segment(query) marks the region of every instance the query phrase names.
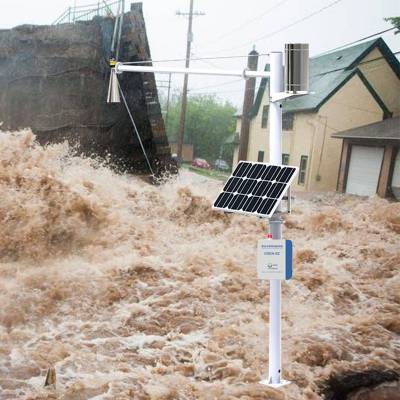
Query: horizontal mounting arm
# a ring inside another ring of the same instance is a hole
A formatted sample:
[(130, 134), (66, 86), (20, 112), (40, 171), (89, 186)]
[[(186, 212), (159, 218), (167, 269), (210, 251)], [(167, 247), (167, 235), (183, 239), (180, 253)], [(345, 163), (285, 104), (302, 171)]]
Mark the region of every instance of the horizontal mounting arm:
[(185, 74), (202, 75), (225, 76), (230, 76), (241, 77), (245, 79), (258, 77), (263, 78), (270, 76), (270, 72), (266, 71), (254, 71), (246, 69), (242, 70), (230, 70), (210, 69), (180, 68), (158, 67), (152, 66), (130, 65), (122, 63), (116, 63), (115, 69), (117, 73), (128, 72), (137, 72), (160, 73), (171, 74), (169, 73)]

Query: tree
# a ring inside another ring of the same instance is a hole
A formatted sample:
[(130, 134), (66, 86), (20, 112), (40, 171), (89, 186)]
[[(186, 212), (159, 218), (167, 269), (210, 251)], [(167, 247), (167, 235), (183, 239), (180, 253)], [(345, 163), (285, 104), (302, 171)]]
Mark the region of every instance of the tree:
[[(227, 157), (231, 157), (225, 161), (231, 162), (232, 157), (227, 152), (225, 142), (234, 134), (235, 128), (235, 123), (234, 114), (237, 108), (227, 101), (221, 101), (216, 96), (210, 95), (193, 95), (188, 97), (188, 104), (186, 118), (184, 143), (192, 143), (194, 150), (194, 156), (204, 158), (212, 162), (219, 157), (222, 152)], [(170, 141), (176, 141), (178, 130), (181, 96), (174, 92), (170, 100), (168, 120), (167, 134)], [(161, 95), (161, 102), (165, 103), (165, 98)], [(164, 103), (162, 109), (166, 109)]]
[(395, 35), (396, 34), (400, 33), (400, 17), (388, 17), (390, 18), (385, 18), (385, 21), (387, 21), (391, 23), (397, 30), (395, 31)]

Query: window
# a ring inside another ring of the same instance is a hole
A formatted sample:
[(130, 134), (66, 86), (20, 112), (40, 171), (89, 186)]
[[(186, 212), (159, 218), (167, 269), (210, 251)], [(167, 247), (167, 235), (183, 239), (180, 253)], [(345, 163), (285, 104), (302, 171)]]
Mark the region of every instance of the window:
[(298, 183), (300, 185), (304, 185), (306, 180), (306, 172), (307, 168), (308, 156), (306, 156), (302, 155), (301, 157), (299, 170)]
[(284, 113), (282, 119), (282, 129), (285, 130), (293, 130), (294, 114), (295, 113)]
[(289, 154), (287, 154), (283, 153), (282, 156), (282, 165), (289, 165)]
[(264, 160), (264, 151), (260, 151), (259, 150), (258, 155), (257, 161), (259, 162), (263, 162)]
[(262, 121), (261, 126), (262, 128), (266, 128), (268, 124), (268, 123), (269, 105), (265, 105), (263, 108), (262, 115)]

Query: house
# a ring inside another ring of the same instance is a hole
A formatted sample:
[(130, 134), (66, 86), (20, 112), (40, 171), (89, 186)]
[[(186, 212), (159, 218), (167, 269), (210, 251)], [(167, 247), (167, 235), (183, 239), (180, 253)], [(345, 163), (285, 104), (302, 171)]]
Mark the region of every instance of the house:
[[(331, 136), (339, 132), (367, 125), (400, 115), (400, 63), (381, 37), (373, 40), (311, 58), (310, 63), (310, 95), (285, 100), (283, 107), (282, 163), (299, 166), (298, 179), (293, 186), (297, 191), (329, 191), (337, 189), (342, 150), (342, 139)], [(261, 80), (251, 112), (251, 118), (247, 160), (268, 162), (269, 148), (268, 130), (269, 126), (269, 78)], [(233, 166), (238, 162), (238, 145), (234, 153)], [(240, 132), (241, 120), (240, 115), (237, 119), (237, 132)]]
[(400, 200), (400, 118), (390, 118), (379, 122), (333, 134), (332, 137), (342, 139), (342, 149), (339, 173), (338, 188), (339, 191), (353, 194), (369, 196), (377, 194), (382, 197), (386, 197), (391, 194)]

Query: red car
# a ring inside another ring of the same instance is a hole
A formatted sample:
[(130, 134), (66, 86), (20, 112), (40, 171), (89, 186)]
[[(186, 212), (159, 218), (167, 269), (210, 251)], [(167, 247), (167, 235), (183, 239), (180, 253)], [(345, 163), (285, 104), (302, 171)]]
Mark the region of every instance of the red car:
[(192, 166), (199, 168), (207, 169), (211, 169), (211, 167), (208, 162), (205, 159), (197, 158), (192, 161)]

